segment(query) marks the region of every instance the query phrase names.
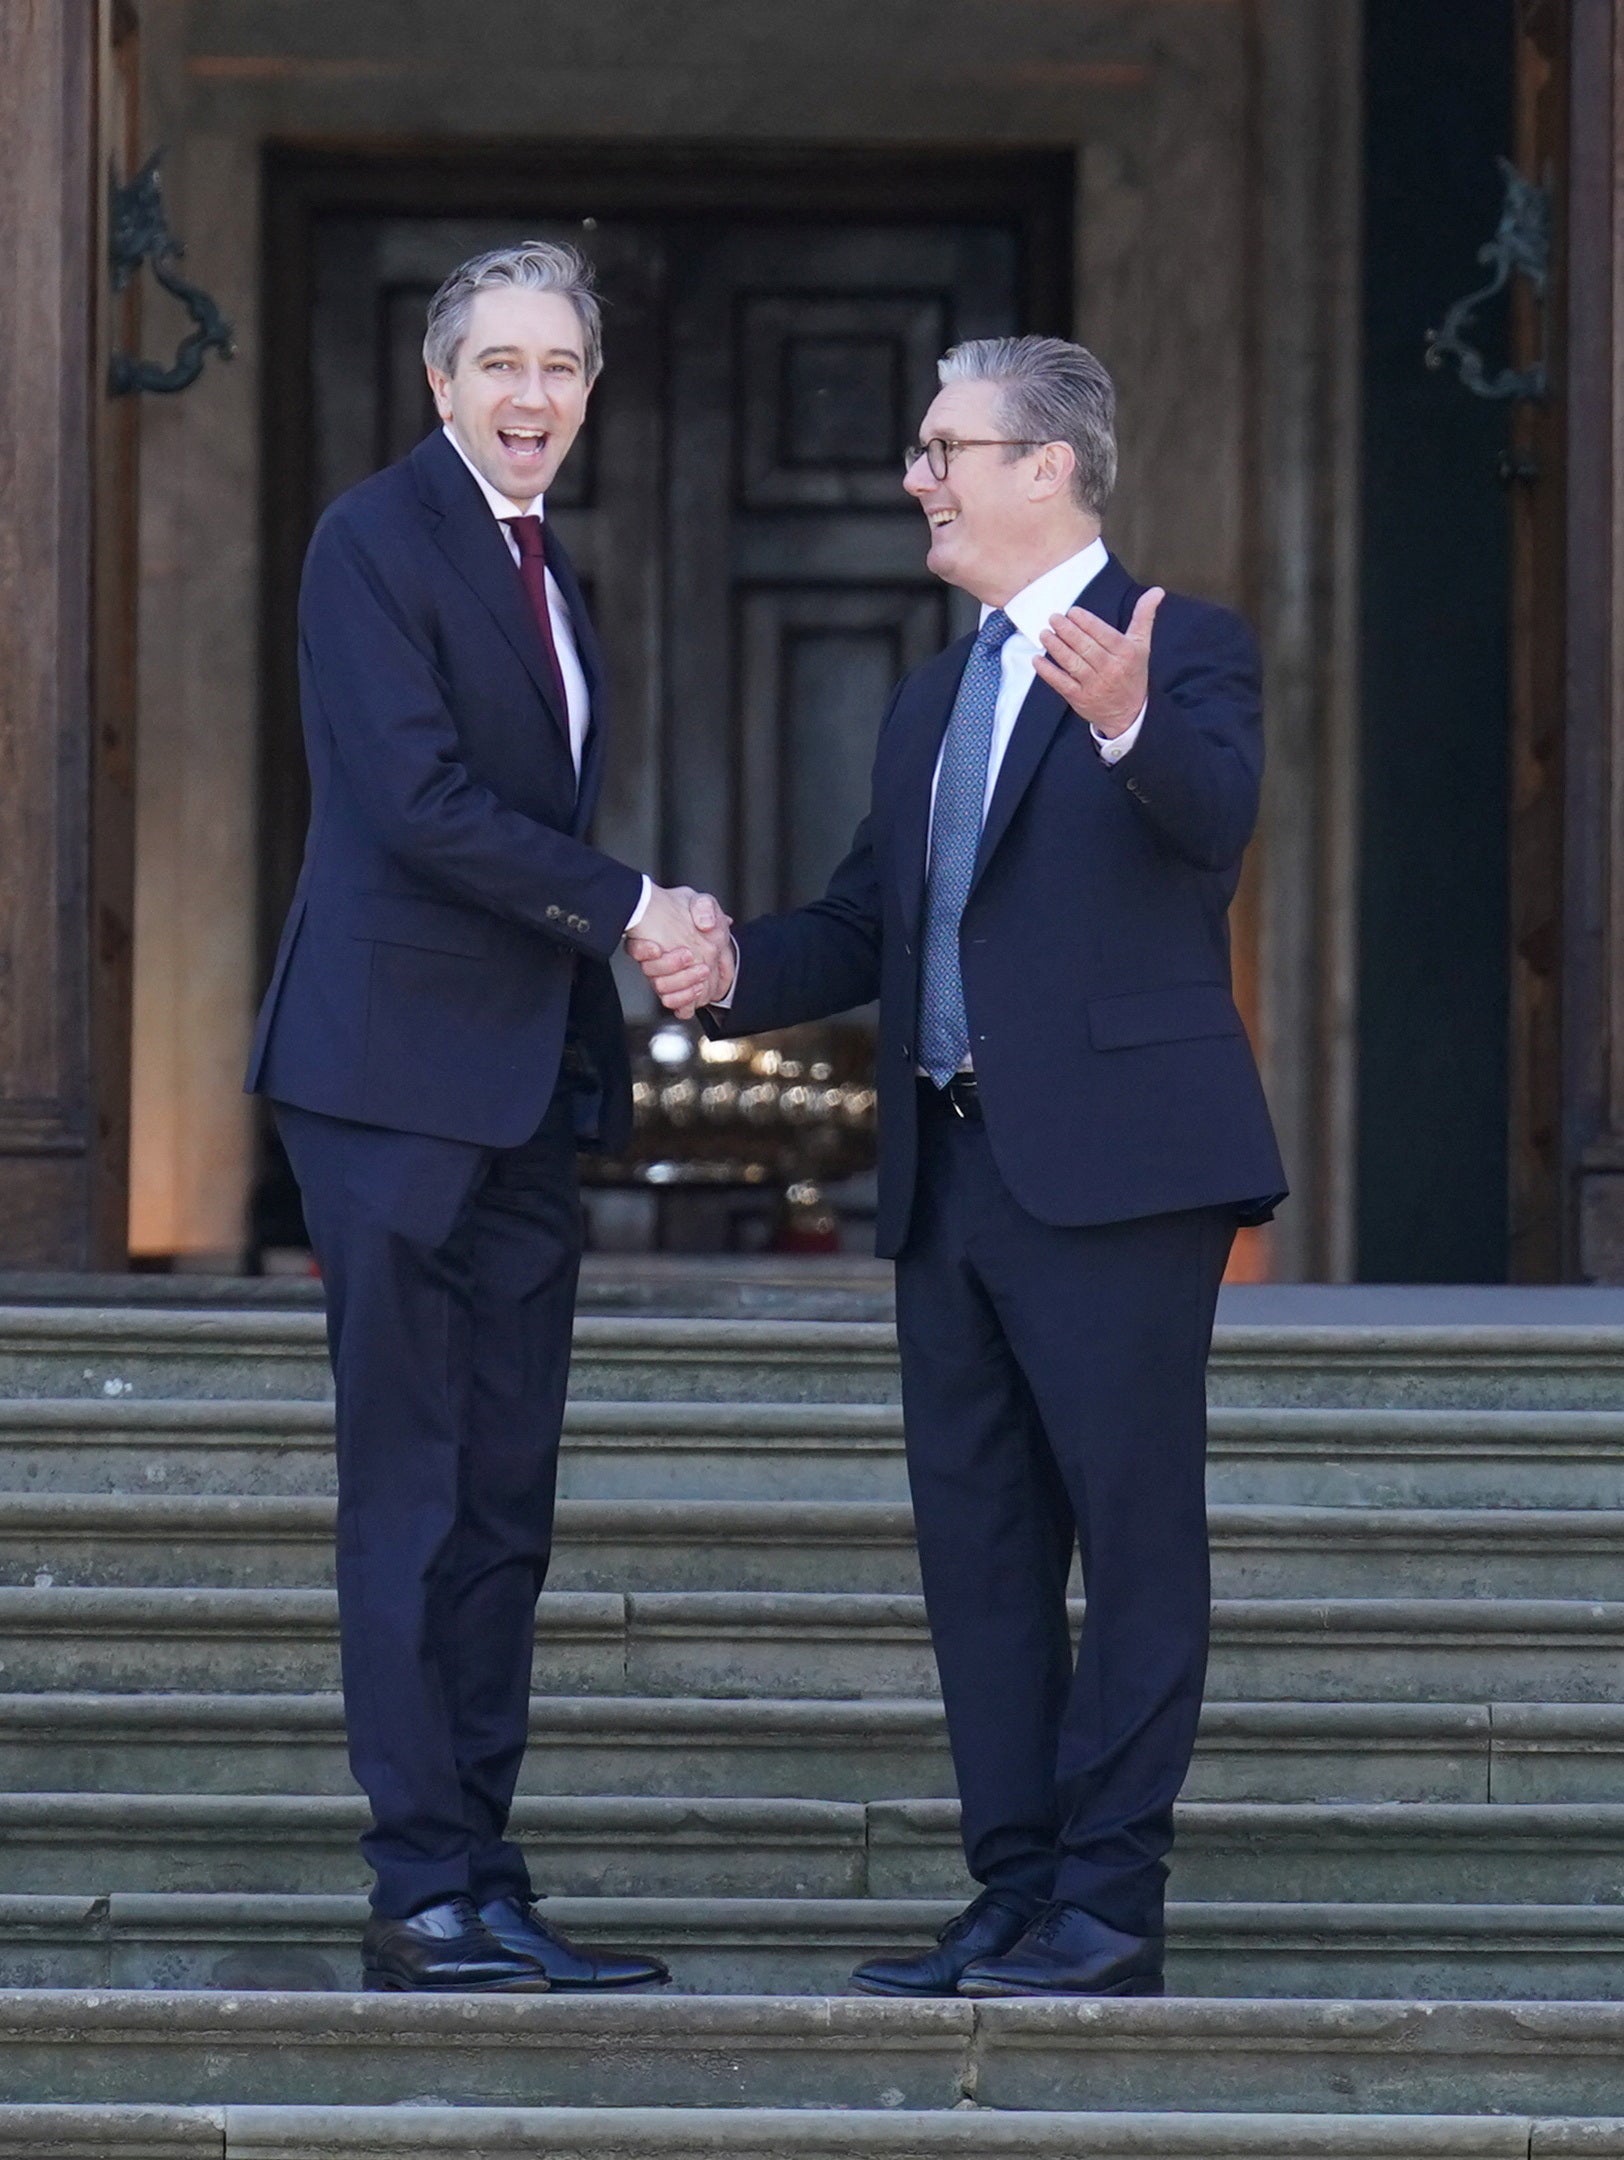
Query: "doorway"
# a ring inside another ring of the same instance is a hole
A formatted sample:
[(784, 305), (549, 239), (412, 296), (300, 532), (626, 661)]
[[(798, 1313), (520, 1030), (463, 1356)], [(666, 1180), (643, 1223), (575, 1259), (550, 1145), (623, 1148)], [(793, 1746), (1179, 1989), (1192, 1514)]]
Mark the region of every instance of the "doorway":
[[(895, 679), (975, 621), (975, 604), (928, 575), (918, 512), (901, 491), (903, 452), (935, 390), (938, 355), (966, 337), (1070, 329), (1072, 160), (1069, 154), (882, 156), (856, 151), (765, 158), (697, 151), (621, 163), (604, 151), (400, 157), (272, 151), (267, 174), (267, 572), (261, 780), (260, 950), (266, 975), (300, 863), (308, 810), (294, 662), (299, 568), (313, 523), (336, 495), (407, 452), (436, 423), (420, 360), (425, 307), (444, 275), (472, 254), (531, 236), (572, 240), (592, 260), (605, 308), (605, 365), (584, 432), (547, 502), (580, 573), (606, 650), (612, 726), (596, 844), (662, 879), (714, 890), (740, 915), (793, 906), (820, 892), (866, 810), (873, 737)], [(260, 1176), (256, 1243), (291, 1236), (291, 1191), (272, 1155)], [(693, 1228), (726, 1198), (673, 1191), (661, 1203)], [(636, 1047), (654, 1013), (640, 974), (622, 973)], [(662, 1133), (657, 1169), (679, 1179), (717, 1165), (663, 1159), (689, 1143)], [(846, 1078), (861, 1090), (873, 1060), (859, 1029)]]
[(530, 235), (572, 239), (593, 260), (605, 305), (605, 366), (585, 432), (548, 502), (582, 575), (607, 652), (614, 722), (597, 844), (663, 878), (717, 890), (737, 913), (793, 905), (818, 893), (865, 809), (872, 738), (893, 681), (972, 621), (973, 605), (925, 572), (918, 514), (900, 491), (902, 452), (935, 388), (935, 359), (958, 339), (1070, 326), (1070, 154), (890, 159), (853, 151), (766, 161), (697, 151), (634, 167), (599, 153), (407, 160), (276, 150), (268, 177), (270, 283), (266, 465), (270, 488), (261, 813), (261, 957), (266, 970), (299, 867), (307, 810), (293, 658), (298, 569), (312, 524), (333, 496), (408, 450), (435, 423), (419, 357), (425, 304), (442, 277), (468, 255)]

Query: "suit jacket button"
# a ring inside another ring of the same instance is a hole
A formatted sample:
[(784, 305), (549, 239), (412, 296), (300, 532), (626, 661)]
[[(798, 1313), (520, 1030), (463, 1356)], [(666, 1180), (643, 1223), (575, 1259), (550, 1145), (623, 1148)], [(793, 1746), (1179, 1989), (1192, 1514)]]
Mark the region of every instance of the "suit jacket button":
[(550, 904), (546, 910), (546, 919), (553, 921), (560, 919), (562, 911), (556, 904)]

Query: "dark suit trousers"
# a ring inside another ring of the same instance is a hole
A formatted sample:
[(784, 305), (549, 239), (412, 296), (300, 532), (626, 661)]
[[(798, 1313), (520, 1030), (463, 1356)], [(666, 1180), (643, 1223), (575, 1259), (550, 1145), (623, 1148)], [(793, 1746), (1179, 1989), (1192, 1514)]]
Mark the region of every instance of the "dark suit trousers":
[[(908, 1464), (926, 1600), (960, 1795), (965, 1858), (978, 1882), (1066, 1900), (1133, 1934), (1159, 1934), (1175, 1802), (1192, 1754), (1205, 1677), (1210, 1597), (1205, 1498), (1205, 1369), (1218, 1290), (1235, 1228), (1233, 1209), (1209, 1209), (1082, 1228), (1047, 1226), (1019, 1208), (997, 1173), (984, 1125), (924, 1098), (919, 1183), (909, 1239), (897, 1263), (897, 1302)], [(1080, 1545), (1087, 1606), (1075, 1660), (1066, 1614), (1067, 1573)]]
[(278, 1104), (274, 1106), (324, 1278), (337, 1403), (337, 1570), (343, 1682), (351, 1768), (373, 1809), (362, 1850), (375, 1871), (374, 1909), (396, 1918), (456, 1893), (529, 1895), (525, 1860), (504, 1833), (526, 1739), (536, 1601), (547, 1571), (581, 1237), (571, 1098), (561, 1091), (528, 1144), (500, 1151), (355, 1124)]

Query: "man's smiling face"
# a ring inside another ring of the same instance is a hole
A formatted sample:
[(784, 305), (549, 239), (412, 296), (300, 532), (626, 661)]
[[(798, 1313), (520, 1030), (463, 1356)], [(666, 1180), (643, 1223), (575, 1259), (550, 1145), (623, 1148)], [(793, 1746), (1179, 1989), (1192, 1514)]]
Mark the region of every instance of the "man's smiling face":
[(589, 399), (584, 333), (572, 301), (558, 292), (494, 286), (474, 293), (467, 328), (449, 376), (430, 366), (428, 376), (441, 420), (450, 424), (466, 454), (489, 484), (522, 511), (547, 490), (579, 432)]
[(960, 379), (943, 386), (920, 424), (919, 439), (981, 444), (991, 438), (997, 446), (964, 448), (951, 457), (946, 480), (936, 480), (923, 456), (909, 468), (903, 485), (924, 511), (931, 531), (927, 567), (937, 576), (990, 604), (1001, 605), (1026, 579), (1012, 566), (1023, 563), (1032, 543), (1034, 516), (1032, 485), (1034, 454), (1001, 446), (1012, 431), (1004, 417), (999, 385), (990, 381)]

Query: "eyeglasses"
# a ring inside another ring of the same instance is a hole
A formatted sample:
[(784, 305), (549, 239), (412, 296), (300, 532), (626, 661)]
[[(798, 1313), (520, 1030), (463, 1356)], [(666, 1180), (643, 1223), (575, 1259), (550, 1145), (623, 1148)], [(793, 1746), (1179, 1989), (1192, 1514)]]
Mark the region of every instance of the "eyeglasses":
[(904, 470), (909, 472), (922, 457), (926, 460), (932, 476), (938, 482), (946, 481), (950, 463), (962, 450), (972, 447), (1004, 447), (1031, 448), (1043, 446), (1039, 441), (1001, 438), (957, 439), (934, 437), (925, 442), (911, 444), (904, 453)]

